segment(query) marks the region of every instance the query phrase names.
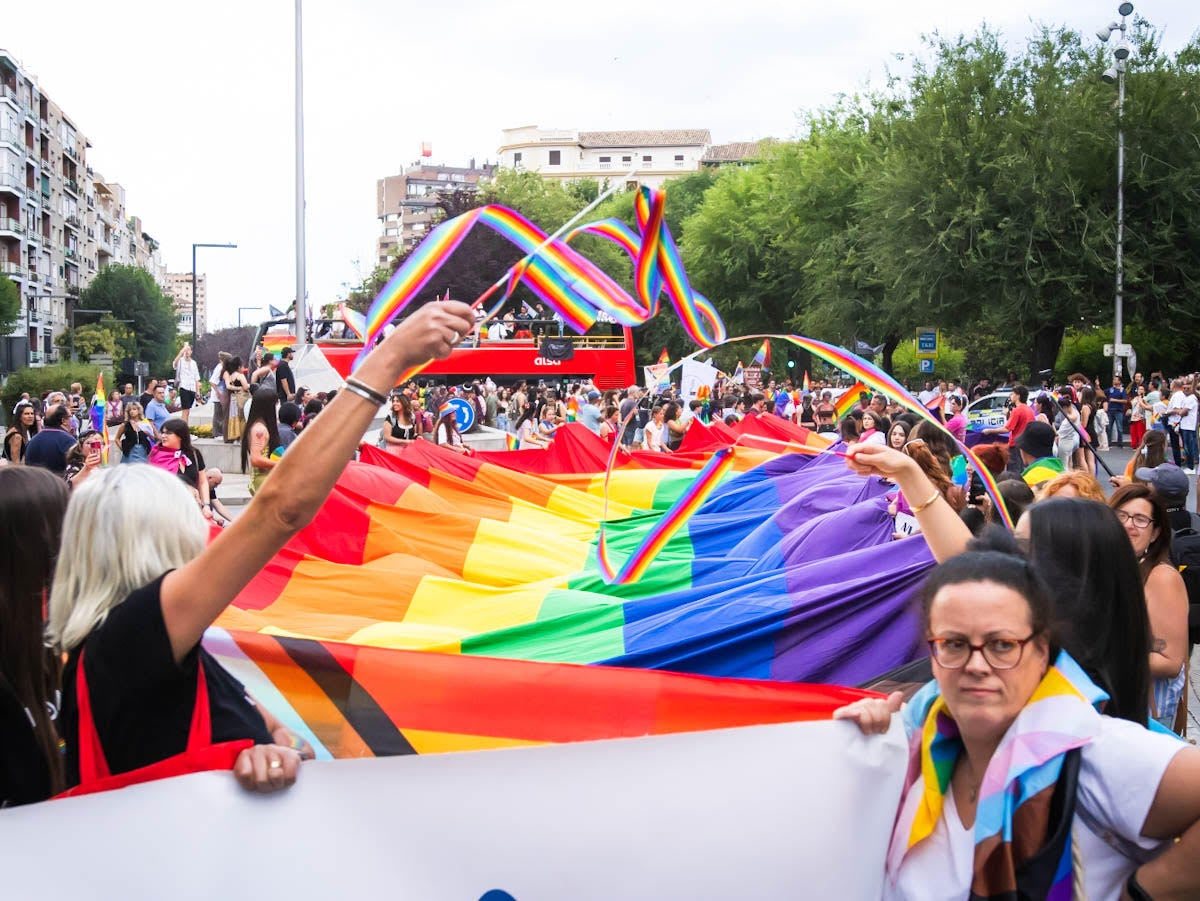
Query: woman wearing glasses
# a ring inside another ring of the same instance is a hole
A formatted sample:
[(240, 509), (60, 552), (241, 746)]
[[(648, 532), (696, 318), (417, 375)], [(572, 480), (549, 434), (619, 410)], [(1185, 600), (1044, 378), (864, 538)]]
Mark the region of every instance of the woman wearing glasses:
[[(922, 617), (935, 680), (920, 690), (903, 710), (902, 719), (910, 737), (910, 766), (886, 862), (884, 899), (923, 899), (1088, 897), (1094, 899), (1195, 897), (1200, 885), (1200, 751), (1135, 723), (1100, 714), (1106, 695), (1058, 644), (1053, 597), (1033, 565), (1015, 553), (1010, 539), (996, 539), (992, 548), (972, 549), (939, 565), (923, 589)], [(888, 698), (859, 701), (834, 713), (835, 718), (853, 720), (866, 733), (887, 731), (902, 698), (898, 691)]]
[(1170, 561), (1171, 526), (1165, 504), (1149, 485), (1134, 483), (1118, 489), (1109, 499), (1109, 503), (1128, 535), (1137, 558), (1143, 584), (1151, 634), (1149, 664), (1153, 687), (1152, 716), (1163, 726), (1174, 729), (1178, 706), (1186, 684), (1186, 661), (1188, 653), (1188, 596), (1182, 577)]

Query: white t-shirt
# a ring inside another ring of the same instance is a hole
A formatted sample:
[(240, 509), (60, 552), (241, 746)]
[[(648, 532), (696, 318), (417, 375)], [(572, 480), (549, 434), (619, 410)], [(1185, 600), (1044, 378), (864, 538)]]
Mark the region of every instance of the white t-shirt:
[(656, 424), (653, 420), (644, 427), (645, 437), (645, 446), (647, 450), (656, 451), (664, 451), (663, 444), (664, 425)]
[[(1103, 717), (1100, 735), (1082, 750), (1073, 834), (1082, 851), (1087, 897), (1093, 901), (1118, 901), (1128, 875), (1140, 864), (1124, 854), (1115, 836), (1149, 853), (1168, 843), (1140, 837), (1141, 830), (1167, 765), (1178, 751), (1189, 746), (1172, 736), (1152, 732), (1130, 721)], [(885, 881), (883, 901), (961, 901), (969, 895), (974, 859), (974, 834), (960, 822), (952, 792), (948, 792), (943, 812), (934, 832), (907, 855), (894, 886)], [(919, 802), (914, 791), (908, 799), (908, 806)]]
[[(1186, 397), (1182, 391), (1177, 391), (1172, 394), (1168, 403), (1168, 409), (1175, 410), (1186, 407)], [(1181, 415), (1172, 413), (1168, 417), (1168, 423), (1173, 426), (1179, 426), (1181, 419)]]
[(1187, 409), (1187, 413), (1182, 417), (1180, 425), (1181, 430), (1190, 431), (1195, 431), (1197, 428), (1197, 415), (1198, 405), (1200, 405), (1195, 394), (1183, 394), (1183, 401), (1181, 405)]
[(198, 368), (194, 359), (180, 357), (176, 369), (176, 384), (179, 389), (195, 392), (198, 386), (199, 376)]

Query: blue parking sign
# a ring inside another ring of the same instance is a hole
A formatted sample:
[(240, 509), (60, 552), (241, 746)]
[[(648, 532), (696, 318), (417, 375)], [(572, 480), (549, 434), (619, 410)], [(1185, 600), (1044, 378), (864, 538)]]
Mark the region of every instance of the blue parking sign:
[(932, 374), (934, 371), (934, 360), (930, 358), (919, 359), (919, 371), (923, 374)]

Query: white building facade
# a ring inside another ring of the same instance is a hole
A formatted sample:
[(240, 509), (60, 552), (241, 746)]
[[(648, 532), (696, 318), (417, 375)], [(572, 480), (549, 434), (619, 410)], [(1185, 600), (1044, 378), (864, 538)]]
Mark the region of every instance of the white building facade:
[(658, 188), (667, 180), (699, 169), (712, 140), (708, 129), (685, 129), (610, 131), (582, 131), (526, 126), (504, 130), (499, 152), (500, 166), (536, 172), (544, 178), (566, 181), (593, 179), (602, 182), (624, 181), (627, 189), (642, 185)]

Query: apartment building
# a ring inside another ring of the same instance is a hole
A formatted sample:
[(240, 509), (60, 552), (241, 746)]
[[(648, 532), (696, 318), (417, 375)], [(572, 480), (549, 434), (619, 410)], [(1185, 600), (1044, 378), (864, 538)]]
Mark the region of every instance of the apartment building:
[(640, 186), (659, 187), (668, 179), (699, 169), (706, 150), (713, 144), (709, 129), (680, 129), (613, 131), (582, 131), (525, 126), (504, 130), (499, 152), (500, 166), (537, 172), (544, 178), (566, 181), (592, 179), (600, 182), (624, 179), (628, 188)]
[(68, 327), (77, 296), (102, 267), (113, 263), (141, 265), (163, 286), (167, 278), (155, 242), (144, 230), (139, 219), (125, 217), (124, 191), (96, 174), (87, 163), (88, 140), (71, 117), (40, 88), (35, 77), (22, 68), (13, 55), (0, 48), (0, 271), (17, 284), (22, 300), (21, 318), (11, 334), (0, 337), (0, 374), (27, 365), (41, 365), (59, 359), (54, 338)]
[[(191, 335), (192, 330), (193, 293), (192, 273), (166, 273), (166, 292), (173, 301), (178, 321), (178, 332)], [(207, 283), (205, 274), (198, 274), (196, 278), (195, 292), (197, 328), (197, 334), (207, 334)]]
[(479, 182), (489, 179), (495, 170), (495, 165), (486, 163), (478, 168), (473, 158), (467, 167), (455, 167), (415, 163), (402, 169), (402, 173), (377, 180), (377, 216), (381, 223), (381, 234), (377, 241), (377, 262), (384, 265), (399, 248), (410, 248), (421, 241), (436, 222), (439, 215), (438, 203), (448, 193), (477, 190)]

